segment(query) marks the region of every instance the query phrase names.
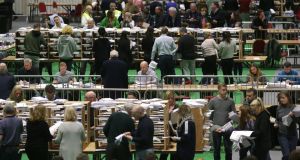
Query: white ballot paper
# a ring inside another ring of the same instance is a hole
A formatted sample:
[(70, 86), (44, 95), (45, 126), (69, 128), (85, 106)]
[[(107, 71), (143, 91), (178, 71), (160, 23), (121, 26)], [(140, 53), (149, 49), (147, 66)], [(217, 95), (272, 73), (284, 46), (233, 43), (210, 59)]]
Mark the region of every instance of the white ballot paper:
[(233, 124), (232, 126), (233, 121), (229, 121), (229, 122), (225, 124), (225, 125), (221, 127), (222, 132), (224, 132), (229, 130), (234, 127), (233, 126)]
[(250, 137), (253, 132), (254, 131), (233, 131), (230, 137), (230, 139), (233, 143), (233, 150), (237, 151), (241, 149), (241, 147), (246, 148), (250, 146), (251, 146), (251, 142), (250, 141), (255, 138)]
[(293, 113), (295, 117), (300, 117), (300, 106), (298, 105), (293, 109), (292, 113)]
[(59, 127), (63, 122), (61, 121), (57, 121), (54, 125), (49, 128), (50, 134), (53, 136), (58, 129)]
[(120, 145), (120, 144), (122, 140), (123, 136), (125, 136), (124, 132), (123, 134), (121, 134), (116, 137), (115, 138), (115, 144)]
[(282, 121), (285, 126), (290, 126), (291, 122), (292, 124), (293, 118), (292, 120), (291, 116), (287, 115), (283, 117), (282, 116)]

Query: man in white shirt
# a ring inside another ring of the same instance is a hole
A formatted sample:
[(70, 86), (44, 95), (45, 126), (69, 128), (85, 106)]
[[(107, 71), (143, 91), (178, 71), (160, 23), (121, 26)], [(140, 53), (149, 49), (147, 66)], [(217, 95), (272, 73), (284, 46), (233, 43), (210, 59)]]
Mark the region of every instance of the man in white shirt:
[[(158, 54), (159, 60), (158, 64), (161, 71), (161, 78), (162, 80), (164, 76), (169, 75), (175, 75), (174, 58), (175, 53), (177, 49), (175, 42), (173, 38), (167, 35), (168, 31), (168, 29), (164, 27), (164, 28), (161, 29), (161, 36), (155, 39), (155, 41), (152, 49), (151, 60), (154, 60), (156, 54)], [(165, 79), (166, 84), (171, 84), (173, 81), (174, 80), (170, 78), (166, 78), (168, 79)]]
[(62, 23), (59, 16), (55, 16), (54, 19), (54, 23), (55, 23), (53, 27), (51, 28), (54, 29), (61, 29), (65, 27), (66, 25), (67, 24)]
[(96, 29), (97, 28), (93, 19), (91, 18), (89, 19), (87, 19), (87, 24), (82, 28), (85, 29)]
[(140, 64), (140, 71), (139, 71), (135, 80), (135, 83), (139, 85), (152, 84), (156, 84), (157, 80), (157, 77), (155, 71), (153, 71), (153, 70), (149, 68), (148, 63), (146, 61), (142, 61)]

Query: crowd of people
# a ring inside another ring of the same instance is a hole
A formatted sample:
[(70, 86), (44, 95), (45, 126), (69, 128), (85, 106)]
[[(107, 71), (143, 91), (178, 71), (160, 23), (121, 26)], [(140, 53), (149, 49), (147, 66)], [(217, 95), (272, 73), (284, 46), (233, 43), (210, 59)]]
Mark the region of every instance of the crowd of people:
[[(94, 41), (92, 46), (94, 61), (90, 62), (91, 68), (91, 74), (101, 75), (101, 82), (105, 88), (128, 88), (128, 71), (133, 64), (132, 49), (133, 43), (128, 37), (129, 32), (123, 31), (115, 50), (111, 46), (105, 28), (129, 28), (138, 27), (147, 29), (141, 45), (145, 57), (140, 64), (140, 69), (134, 83), (141, 85), (159, 83), (155, 68), (148, 65), (156, 60), (161, 73), (161, 82), (168, 84), (176, 83), (193, 84), (198, 83), (195, 77), (196, 63), (195, 38), (188, 33), (187, 27), (194, 28), (242, 27), (243, 21), (250, 21), (250, 6), (251, 0), (209, 0), (204, 3), (171, 0), (164, 3), (154, 0), (147, 6), (140, 0), (127, 0), (123, 8), (120, 1), (108, 0), (102, 0), (100, 7), (103, 14), (99, 20), (95, 18), (95, 7), (89, 3), (85, 3), (80, 26), (85, 29), (98, 29), (99, 37)], [(215, 160), (220, 160), (221, 147), (224, 143), (226, 160), (232, 160), (232, 142), (229, 138), (233, 130), (240, 130), (253, 131), (250, 145), (239, 149), (239, 159), (249, 159), (266, 160), (270, 159), (270, 151), (274, 146), (274, 137), (278, 142), (281, 148), (282, 160), (297, 160), (300, 156), (296, 147), (298, 139), (297, 129), (298, 119), (292, 112), (295, 107), (293, 96), (289, 92), (283, 91), (277, 94), (278, 105), (266, 107), (254, 88), (246, 90), (246, 96), (242, 106), (237, 109), (235, 103), (228, 94), (227, 85), (237, 82), (264, 84), (269, 80), (257, 65), (252, 64), (249, 68), (249, 72), (245, 81), (231, 76), (234, 74), (242, 76), (242, 64), (234, 61), (234, 56), (237, 52), (236, 43), (229, 32), (222, 32), (222, 40), (215, 40), (210, 32), (206, 32), (201, 47), (204, 57), (204, 61), (201, 67), (204, 77), (200, 80), (202, 84), (218, 84), (218, 95), (211, 99), (208, 104), (208, 108), (214, 111), (211, 118), (213, 125), (211, 129), (211, 138)], [(78, 80), (72, 71), (74, 54), (77, 50), (76, 42), (72, 36), (73, 28), (61, 17), (56, 13), (48, 17), (45, 17), (42, 24), (35, 24), (30, 32), (25, 36), (24, 45), (25, 49), (23, 65), (16, 74), (22, 76), (17, 79), (9, 72), (5, 63), (0, 63), (0, 98), (17, 103), (31, 98), (16, 82), (20, 84), (35, 84), (44, 83), (42, 72), (43, 67), (47, 67), (49, 75), (52, 75), (52, 63), (40, 62), (41, 45), (48, 46), (41, 31), (41, 27), (52, 29), (61, 29), (62, 34), (58, 37), (57, 46), (59, 57), (59, 71), (50, 79), (50, 83), (44, 88), (44, 97), (51, 101), (65, 96), (56, 90), (53, 84), (72, 84)], [(52, 141), (60, 145), (59, 150), (59, 156), (52, 159), (75, 160), (87, 160), (88, 156), (82, 153), (82, 146), (87, 138), (82, 124), (77, 121), (76, 111), (71, 107), (65, 108), (64, 121), (54, 135), (50, 134), (48, 124), (46, 120), (46, 106), (39, 105), (30, 111), (30, 117), (26, 122), (27, 140), (26, 138), (25, 152), (30, 160), (49, 159), (48, 142)], [(111, 114), (102, 131), (107, 139), (106, 155), (107, 159), (133, 159), (129, 147), (130, 143), (135, 143), (135, 160), (151, 160), (156, 158), (153, 145), (154, 126), (153, 122), (145, 112), (144, 108), (135, 104), (126, 104), (122, 111)], [(169, 118), (172, 119), (172, 112), (178, 109), (179, 121), (171, 125), (176, 129), (175, 133), (170, 133), (170, 140), (177, 143), (176, 153), (169, 154), (171, 159), (182, 160), (192, 160), (195, 156), (196, 128), (190, 105), (177, 105), (174, 92), (167, 92)], [(19, 149), (20, 135), (24, 132), (23, 123), (18, 116), (14, 103), (7, 103), (3, 109), (4, 118), (0, 122), (0, 160), (15, 160), (20, 159)], [(265, 30), (271, 17), (270, 9), (274, 9), (274, 0), (259, 0), (259, 9), (250, 26), (255, 30), (255, 38), (265, 38)], [(284, 62), (282, 71), (278, 73), (274, 81), (285, 82), (289, 84), (300, 84), (300, 79), (297, 71), (293, 69), (291, 62)], [(163, 78), (168, 75), (175, 75), (175, 59), (181, 57), (180, 65), (185, 76), (183, 83), (173, 78)], [(221, 128), (230, 121), (229, 112), (237, 113), (239, 117), (237, 125), (230, 129), (225, 131)], [(168, 27), (179, 27), (180, 37), (176, 43), (174, 38), (168, 35)], [(217, 76), (218, 63), (220, 64), (224, 77), (224, 84), (220, 84), (212, 75)], [(90, 91), (85, 94), (85, 100), (90, 103), (97, 100), (96, 92)], [(104, 92), (103, 97), (118, 98), (123, 95), (109, 92)], [(80, 75), (84, 75), (88, 61), (81, 61)], [(161, 28), (161, 33), (158, 38), (154, 38), (154, 28)], [(288, 115), (292, 122), (287, 127), (282, 119)], [(94, 125), (94, 110), (91, 108), (90, 125)], [(166, 160), (169, 155), (163, 152), (159, 159)], [(138, 98), (134, 93), (129, 92), (127, 97)], [(119, 135), (123, 135), (119, 141), (114, 138)], [(137, 127), (134, 122), (138, 121)], [(273, 130), (278, 130), (276, 134)]]

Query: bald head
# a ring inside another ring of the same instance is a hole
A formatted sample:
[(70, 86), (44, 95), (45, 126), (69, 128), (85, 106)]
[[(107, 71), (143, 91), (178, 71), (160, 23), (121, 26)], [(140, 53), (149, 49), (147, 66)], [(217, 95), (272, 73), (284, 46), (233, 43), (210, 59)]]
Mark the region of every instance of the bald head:
[(86, 8), (85, 8), (88, 13), (92, 13), (93, 9), (91, 5), (87, 5)]
[(138, 120), (144, 116), (145, 115), (144, 111), (145, 113), (145, 109), (141, 106), (137, 105), (133, 107), (132, 110), (132, 116), (136, 119), (134, 120)]
[(3, 74), (1, 75), (6, 74), (7, 74), (8, 70), (7, 72), (7, 67), (5, 63), (0, 63), (0, 74)]
[(85, 101), (93, 102), (96, 101), (96, 96), (95, 92), (91, 91), (88, 91), (85, 95)]
[(148, 67), (148, 62), (144, 61), (143, 60), (140, 64), (140, 69), (142, 73), (142, 74), (146, 74), (147, 70), (148, 72), (149, 65)]

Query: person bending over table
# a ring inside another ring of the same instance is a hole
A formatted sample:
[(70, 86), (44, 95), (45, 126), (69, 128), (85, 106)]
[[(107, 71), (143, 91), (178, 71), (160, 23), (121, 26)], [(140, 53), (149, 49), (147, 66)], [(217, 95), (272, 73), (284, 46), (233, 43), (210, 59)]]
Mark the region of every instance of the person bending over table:
[(57, 99), (59, 98), (56, 96), (56, 91), (55, 87), (51, 84), (48, 84), (45, 88), (45, 98), (47, 98), (47, 100), (52, 101), (56, 100)]
[(8, 99), (6, 100), (11, 101), (15, 101), (13, 102), (18, 103), (25, 100), (24, 98), (23, 91), (22, 87), (18, 85), (15, 85), (15, 86), (12, 90)]
[(300, 84), (300, 79), (298, 75), (298, 72), (297, 71), (292, 69), (292, 67), (291, 63), (287, 61), (287, 62), (284, 63), (283, 67), (283, 71), (282, 71), (278, 73), (277, 82), (284, 82), (284, 81), (289, 84)]

